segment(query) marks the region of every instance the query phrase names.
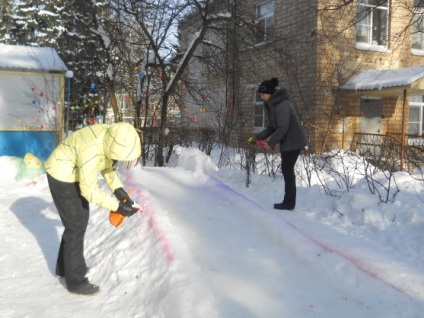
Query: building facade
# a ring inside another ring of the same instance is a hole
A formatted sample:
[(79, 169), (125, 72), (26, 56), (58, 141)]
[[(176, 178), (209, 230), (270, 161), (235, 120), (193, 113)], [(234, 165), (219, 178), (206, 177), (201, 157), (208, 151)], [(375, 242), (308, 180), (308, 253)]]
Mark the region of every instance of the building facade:
[[(234, 116), (232, 138), (235, 142), (245, 140), (246, 136), (266, 125), (262, 105), (257, 92), (258, 83), (276, 76), (282, 85), (287, 87), (292, 94), (291, 99), (302, 121), (308, 136), (310, 151), (318, 153), (340, 148), (360, 151), (357, 145), (369, 143), (370, 139), (382, 141), (383, 136), (391, 135), (396, 140), (408, 144), (407, 135), (421, 136), (423, 132), (424, 91), (421, 87), (420, 66), (424, 64), (424, 37), (423, 22), (424, 0), (364, 0), (348, 1), (326, 0), (250, 0), (238, 5), (235, 0), (229, 8), (236, 21), (245, 21), (244, 28), (240, 22), (226, 33), (227, 38), (225, 54), (226, 72), (222, 74), (220, 85), (225, 88), (226, 100), (225, 108)], [(379, 78), (384, 75), (390, 79), (390, 75), (385, 71), (392, 71), (394, 79), (403, 76), (402, 80), (381, 82)], [(366, 76), (370, 70), (379, 71), (371, 78)]]
[(47, 159), (51, 152), (62, 138), (65, 107), (64, 96), (66, 82), (65, 75), (67, 68), (54, 49), (50, 48), (31, 47), (0, 44), (0, 108), (1, 112), (0, 121), (0, 155), (23, 157), (29, 152), (43, 160)]

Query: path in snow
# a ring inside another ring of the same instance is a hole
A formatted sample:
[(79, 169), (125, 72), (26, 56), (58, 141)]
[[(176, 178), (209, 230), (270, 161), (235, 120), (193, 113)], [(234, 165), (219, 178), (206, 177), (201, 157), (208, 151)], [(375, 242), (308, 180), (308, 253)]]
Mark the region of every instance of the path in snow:
[[(361, 271), (416, 300), (420, 301), (424, 301), (424, 294), (423, 290), (424, 280), (424, 275), (420, 273), (414, 268), (409, 268), (403, 264), (401, 259), (397, 260), (389, 257), (383, 253), (380, 253), (382, 246), (373, 241), (356, 238), (354, 243), (350, 237), (337, 234), (334, 228), (330, 228), (314, 222), (309, 222), (303, 218), (297, 217), (306, 211), (298, 208), (295, 213), (271, 210), (285, 221), (284, 227), (289, 226), (305, 236), (309, 240), (313, 241), (320, 247), (344, 258), (351, 263)], [(264, 208), (258, 203), (238, 193), (239, 197), (244, 200), (251, 201), (257, 208), (256, 210), (264, 211), (266, 214), (269, 209)], [(235, 192), (235, 191), (214, 177), (210, 177), (218, 186), (223, 187), (229, 191)], [(271, 222), (266, 225), (269, 229), (273, 229), (277, 233), (281, 231), (281, 227), (274, 227), (272, 218)], [(260, 219), (266, 223), (266, 218)]]
[(0, 196), (2, 219), (0, 223), (0, 294), (0, 317), (12, 318), (23, 317), (65, 318), (69, 317), (112, 318), (120, 317), (147, 318), (212, 318), (351, 317), (420, 318), (423, 308), (421, 303), (360, 271), (347, 260), (315, 243), (284, 220), (278, 212), (259, 208), (257, 204), (202, 173), (175, 168), (141, 168), (132, 170), (125, 182), (137, 192), (145, 209), (144, 213), (128, 219), (118, 230), (109, 224), (105, 210), (92, 205), (89, 227), (86, 236), (86, 258), (91, 270), (88, 278), (101, 286), (101, 292), (93, 297), (82, 297), (68, 294), (62, 281), (54, 276), (54, 266), (62, 228), (59, 218), (52, 202), (45, 177), (40, 178), (37, 184), (24, 185), (10, 181), (0, 184)]
[[(240, 200), (240, 195), (221, 186), (205, 175), (179, 169), (144, 168), (138, 182), (155, 203), (157, 209), (164, 211), (178, 233), (188, 245), (196, 263), (205, 277), (218, 304), (218, 309), (224, 317), (281, 317), (282, 313), (305, 317), (378, 317), (380, 312), (386, 312), (388, 306), (393, 307), (393, 317), (400, 317), (410, 310), (409, 316), (413, 317), (413, 301), (402, 293), (360, 271), (348, 261), (311, 241), (274, 213), (275, 226), (269, 227), (269, 219), (273, 214), (266, 215), (253, 202)], [(397, 299), (387, 303), (387, 299)], [(265, 216), (268, 220), (263, 222)]]

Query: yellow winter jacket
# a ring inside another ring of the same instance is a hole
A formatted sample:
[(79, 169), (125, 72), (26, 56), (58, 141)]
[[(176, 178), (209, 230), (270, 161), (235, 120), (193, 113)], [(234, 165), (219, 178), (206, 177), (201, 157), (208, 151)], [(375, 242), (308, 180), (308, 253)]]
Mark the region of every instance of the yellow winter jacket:
[(66, 182), (79, 182), (82, 196), (90, 202), (103, 207), (109, 210), (116, 211), (119, 205), (119, 201), (112, 195), (100, 190), (98, 184), (98, 174), (101, 173), (111, 191), (123, 186), (113, 166), (113, 160), (122, 161), (131, 161), (139, 158), (141, 154), (141, 148), (140, 139), (136, 131), (133, 126), (127, 123), (116, 123), (111, 125), (101, 124), (86, 127), (75, 132), (61, 142), (46, 161), (45, 165), (45, 169), (48, 174), (59, 181)]

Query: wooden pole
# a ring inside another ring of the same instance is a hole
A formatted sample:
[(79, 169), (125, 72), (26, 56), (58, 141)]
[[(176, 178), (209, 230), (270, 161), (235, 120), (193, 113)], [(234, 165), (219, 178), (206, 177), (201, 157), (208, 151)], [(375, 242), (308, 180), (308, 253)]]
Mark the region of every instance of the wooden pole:
[(405, 139), (405, 135), (406, 109), (407, 90), (405, 89), (404, 88), (403, 95), (402, 115), (401, 138), (401, 150), (400, 167), (400, 171), (403, 171), (404, 159), (404, 155)]

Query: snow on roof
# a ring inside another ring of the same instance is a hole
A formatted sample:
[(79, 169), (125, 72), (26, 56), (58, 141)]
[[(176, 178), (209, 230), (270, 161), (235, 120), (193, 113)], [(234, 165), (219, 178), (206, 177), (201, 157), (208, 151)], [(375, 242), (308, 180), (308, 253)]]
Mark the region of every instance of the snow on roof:
[(424, 77), (424, 65), (420, 65), (401, 69), (379, 70), (369, 70), (351, 77), (342, 87), (342, 89), (349, 90), (380, 90), (386, 88), (400, 87), (407, 86)]
[(68, 70), (64, 63), (57, 53), (55, 49), (51, 48), (38, 47), (20, 46), (0, 44), (0, 69), (21, 70), (54, 71), (60, 71), (64, 72)]

